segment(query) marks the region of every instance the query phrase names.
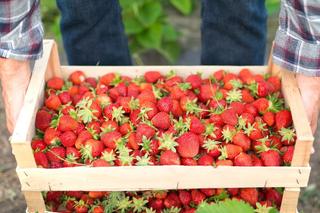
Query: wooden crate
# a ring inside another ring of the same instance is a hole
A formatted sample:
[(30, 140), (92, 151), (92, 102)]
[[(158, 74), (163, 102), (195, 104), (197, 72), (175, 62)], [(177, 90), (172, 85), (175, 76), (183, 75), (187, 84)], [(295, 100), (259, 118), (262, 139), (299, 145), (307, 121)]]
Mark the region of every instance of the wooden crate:
[[(17, 124), (11, 139), (12, 148), (17, 162), (17, 171), (21, 184), (21, 188), (24, 194), (30, 212), (44, 212), (46, 207), (40, 191), (64, 191), (73, 190), (96, 191), (122, 191), (156, 189), (227, 188), (235, 187), (239, 188), (250, 187), (285, 187), (281, 209), (281, 213), (291, 213), (296, 211), (300, 188), (307, 186), (310, 173), (309, 161), (313, 138), (294, 75), (290, 73), (281, 71), (279, 67), (273, 66), (271, 70), (282, 78), (282, 88), (285, 100), (292, 112), (294, 125), (297, 135), (297, 139), (291, 167), (220, 167), (216, 168), (205, 166), (157, 166), (137, 167), (133, 166), (121, 167), (102, 167), (98, 168), (82, 167), (51, 169), (37, 168), (30, 144), (35, 132), (34, 124), (36, 112), (43, 103), (44, 95), (45, 81), (53, 76), (61, 76), (65, 78), (73, 71), (79, 69), (84, 71), (87, 76), (97, 77), (110, 72), (118, 72), (124, 75), (134, 77), (150, 70), (157, 70), (164, 74), (171, 70), (175, 70), (178, 75), (182, 76), (201, 71), (205, 77), (219, 69), (223, 69), (236, 73), (244, 67), (234, 66), (119, 66), (115, 67), (91, 66), (60, 66), (56, 43), (51, 40), (44, 40), (44, 56), (35, 63), (32, 76)], [(267, 71), (267, 66), (246, 66), (254, 72), (262, 73)]]

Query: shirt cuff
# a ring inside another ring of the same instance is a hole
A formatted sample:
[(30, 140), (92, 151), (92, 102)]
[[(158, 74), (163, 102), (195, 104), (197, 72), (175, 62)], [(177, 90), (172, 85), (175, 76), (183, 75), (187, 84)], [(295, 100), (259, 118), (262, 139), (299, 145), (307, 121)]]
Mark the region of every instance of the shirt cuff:
[(302, 39), (288, 33), (284, 29), (279, 28), (276, 34), (275, 40), (273, 48), (273, 63), (274, 63), (290, 71), (310, 76), (320, 77), (320, 43), (318, 42), (310, 43), (312, 42), (307, 42)]

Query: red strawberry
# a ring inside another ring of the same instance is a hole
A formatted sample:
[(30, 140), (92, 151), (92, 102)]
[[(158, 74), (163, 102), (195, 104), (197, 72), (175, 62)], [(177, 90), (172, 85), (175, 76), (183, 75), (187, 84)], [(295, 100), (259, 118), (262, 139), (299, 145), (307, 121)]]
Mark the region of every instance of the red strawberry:
[(263, 114), (263, 117), (264, 123), (265, 121), (268, 126), (273, 126), (273, 125), (275, 121), (275, 117), (273, 113), (271, 112), (265, 112), (267, 113)]
[(240, 189), (240, 195), (241, 199), (242, 199), (247, 202), (253, 206), (255, 206), (258, 201), (258, 193), (257, 189), (253, 188), (242, 188), (244, 189)]
[(57, 130), (53, 128), (47, 128), (44, 134), (44, 142), (48, 145), (56, 145), (60, 140), (59, 141), (60, 131)]
[(173, 192), (170, 192), (167, 196), (164, 201), (164, 205), (166, 208), (177, 207), (179, 208), (181, 205), (181, 203), (179, 197), (176, 193), (172, 191)]
[(79, 85), (84, 81), (85, 81), (86, 78), (84, 72), (79, 70), (78, 71), (74, 71), (69, 77), (69, 80), (74, 84)]
[(238, 120), (235, 110), (231, 109), (227, 109), (222, 112), (221, 117), (224, 123), (227, 124), (235, 126), (238, 122)]
[(93, 167), (106, 167), (113, 166), (111, 164), (106, 161), (102, 159), (97, 159), (93, 161), (92, 164)]
[(204, 133), (205, 129), (204, 123), (203, 125), (202, 123), (197, 117), (193, 116), (191, 116), (190, 119), (191, 120), (190, 125), (190, 131), (196, 134), (200, 134)]
[(61, 102), (58, 96), (54, 94), (51, 94), (45, 101), (46, 108), (47, 106), (50, 109), (54, 110), (58, 110), (60, 108), (61, 104)]
[(252, 73), (249, 69), (245, 68), (243, 69), (241, 69), (239, 73), (239, 76), (242, 81), (247, 84), (249, 84), (253, 82), (254, 80), (253, 74)]
[(260, 98), (256, 100), (252, 103), (255, 108), (257, 109), (260, 114), (263, 114), (268, 110), (269, 106), (269, 101), (265, 98)]
[(110, 82), (111, 84), (116, 77), (116, 74), (114, 73), (108, 73), (106, 74), (100, 77), (102, 78), (98, 79), (100, 80), (100, 84), (101, 83), (108, 86), (109, 84), (110, 86)]
[(279, 152), (275, 150), (270, 149), (266, 151), (260, 153), (261, 159), (263, 163), (264, 166), (280, 166), (281, 164), (281, 158)]
[(225, 74), (225, 71), (223, 70), (217, 70), (219, 71), (215, 71), (213, 74), (213, 77), (217, 80), (219, 81), (222, 80)]
[(250, 149), (251, 145), (251, 140), (242, 132), (244, 131), (240, 131), (236, 133), (233, 138), (232, 141), (234, 144), (242, 147), (243, 151), (246, 151)]
[(163, 165), (180, 165), (180, 159), (177, 153), (174, 152), (170, 150), (165, 150), (167, 151), (162, 152), (160, 156), (160, 164)]
[(183, 111), (180, 105), (179, 101), (175, 100), (172, 100), (172, 104), (173, 103), (171, 111), (172, 113), (175, 117), (178, 117), (183, 115)]
[(198, 165), (207, 166), (213, 166), (214, 161), (213, 157), (207, 154), (203, 155), (198, 159)]
[(192, 201), (197, 205), (198, 205), (202, 202), (203, 202), (206, 197), (205, 194), (200, 191), (196, 189), (192, 189), (191, 192)]
[(230, 160), (217, 160), (215, 164), (217, 165), (215, 166), (233, 166), (233, 162)]
[(121, 139), (122, 137), (121, 133), (120, 133), (117, 131), (111, 131), (113, 132), (108, 132), (101, 135), (101, 141), (103, 142), (105, 146), (109, 148), (114, 149), (116, 148), (116, 145), (117, 141)]
[(149, 206), (153, 209), (160, 212), (164, 207), (163, 200), (161, 199), (151, 199), (149, 202)]
[(63, 133), (60, 136), (60, 140), (62, 144), (66, 147), (70, 147), (74, 146), (75, 142), (77, 138), (77, 137), (74, 132), (70, 131), (67, 131)]
[(222, 126), (224, 124), (224, 120), (223, 122), (222, 118), (220, 114), (211, 114), (210, 119), (210, 121), (214, 124), (218, 126)]
[(269, 94), (268, 87), (267, 83), (265, 81), (261, 81), (257, 83), (257, 95), (260, 97), (265, 97)]
[(143, 135), (144, 137), (145, 135), (147, 139), (148, 139), (152, 138), (155, 134), (155, 130), (153, 128), (146, 124), (142, 123), (138, 125), (136, 132), (136, 138), (138, 142), (141, 142), (142, 140)]
[(35, 126), (36, 128), (42, 130), (40, 131), (44, 131), (50, 126), (51, 118), (52, 120), (52, 115), (48, 112), (44, 110), (39, 110), (36, 115)]
[(160, 99), (157, 104), (158, 109), (163, 112), (169, 113), (171, 111), (173, 106), (173, 102), (172, 98), (168, 97), (163, 97), (165, 98)]
[(254, 166), (263, 166), (263, 164), (260, 158), (258, 157), (254, 154), (252, 154), (251, 157), (253, 165)]
[(242, 97), (242, 101), (246, 103), (250, 103), (254, 101), (254, 98), (251, 94), (249, 90), (245, 89), (243, 89), (242, 91), (241, 89)]
[(215, 189), (209, 188), (203, 188), (205, 189), (201, 189), (199, 190), (207, 196), (207, 197), (211, 197), (211, 196), (215, 195), (216, 191)]
[(272, 188), (268, 188), (265, 193), (266, 197), (267, 200), (272, 202), (272, 203), (276, 204), (277, 207), (280, 207), (282, 200), (282, 196), (276, 189)]
[(161, 76), (160, 72), (156, 71), (149, 71), (144, 74), (144, 79), (145, 77), (146, 82), (150, 83), (154, 83), (155, 82), (161, 78)]
[(104, 213), (104, 207), (100, 205), (97, 205), (93, 206), (90, 210), (90, 212), (95, 213)]
[(271, 84), (272, 86), (272, 92), (280, 91), (281, 87), (281, 83), (280, 79), (276, 76), (270, 76), (272, 77), (268, 78), (267, 82)]
[(197, 161), (195, 159), (191, 158), (181, 158), (181, 164), (187, 166), (196, 166), (197, 165)]
[(203, 84), (205, 85), (201, 85), (199, 90), (200, 90), (199, 96), (199, 100), (203, 102), (207, 102), (209, 100), (213, 98), (213, 94), (214, 94), (217, 88), (213, 86), (208, 84)]
[(230, 104), (230, 108), (234, 110), (235, 110), (235, 111), (237, 115), (241, 115), (244, 111), (245, 106), (244, 103), (238, 102), (233, 102)]
[(82, 155), (82, 158), (87, 159), (93, 160), (92, 159), (92, 158), (100, 156), (103, 151), (104, 147), (102, 141), (91, 139), (90, 139), (86, 141), (80, 151)]
[(160, 112), (158, 113), (153, 117), (151, 121), (154, 126), (161, 129), (165, 130), (169, 128), (170, 126), (170, 119), (169, 115), (165, 112)]
[(34, 152), (34, 155), (35, 161), (38, 167), (47, 168), (49, 168), (49, 164), (47, 156), (41, 151), (36, 151), (38, 152)]
[(75, 143), (75, 147), (78, 149), (80, 149), (82, 145), (83, 145), (86, 140), (92, 139), (92, 137), (91, 133), (87, 130), (84, 130), (79, 133)]
[(237, 155), (243, 151), (243, 150), (240, 146), (231, 144), (226, 144), (225, 146), (228, 160), (229, 159), (234, 159)]
[(62, 115), (59, 120), (58, 126), (58, 130), (63, 131), (69, 131), (76, 130), (78, 128), (79, 124), (78, 122), (69, 115)]
[(234, 165), (237, 166), (253, 166), (252, 160), (250, 155), (247, 154), (243, 152), (241, 152), (241, 153), (237, 155), (234, 159)]
[(65, 159), (66, 153), (65, 149), (63, 147), (59, 146), (60, 147), (53, 147), (49, 149), (46, 153), (47, 157), (49, 160), (49, 161), (53, 163), (53, 162), (57, 162), (57, 163), (61, 162)]
[(39, 151), (43, 151), (47, 146), (47, 145), (43, 140), (39, 139), (33, 139), (31, 143), (31, 146), (34, 151), (38, 150)]
[(180, 190), (178, 191), (179, 195), (179, 198), (183, 206), (184, 205), (189, 205), (191, 200), (191, 196), (190, 192), (189, 192), (186, 190)]
[(60, 93), (58, 96), (62, 104), (66, 104), (73, 101), (72, 100), (72, 99), (70, 95), (67, 91), (63, 91), (65, 92)]
[(185, 133), (178, 138), (177, 141), (179, 145), (177, 148), (177, 150), (180, 156), (186, 158), (191, 157), (191, 158), (197, 155), (199, 151), (199, 140), (198, 136), (193, 133), (189, 132), (188, 132), (186, 133)]
[(290, 111), (286, 110), (282, 110), (278, 112), (277, 112), (275, 116), (275, 123), (277, 130), (280, 130), (281, 128), (285, 128), (291, 125), (292, 123), (292, 117)]
[(63, 79), (59, 77), (52, 77), (52, 78), (48, 80), (47, 85), (47, 87), (52, 89), (59, 90), (63, 87), (64, 83)]
[(202, 80), (200, 75), (198, 74), (193, 74), (189, 75), (186, 79), (185, 82), (190, 83), (190, 84), (193, 90), (194, 89), (199, 88), (201, 86)]
[(283, 152), (283, 156), (282, 157), (285, 164), (289, 165), (291, 163), (293, 156), (294, 150), (294, 146), (286, 146), (282, 147), (280, 151)]

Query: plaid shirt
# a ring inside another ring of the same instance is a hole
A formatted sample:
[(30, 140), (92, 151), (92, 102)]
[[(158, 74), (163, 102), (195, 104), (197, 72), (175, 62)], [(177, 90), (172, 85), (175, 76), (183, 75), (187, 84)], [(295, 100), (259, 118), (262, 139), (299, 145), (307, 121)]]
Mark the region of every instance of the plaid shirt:
[(273, 62), (289, 70), (311, 76), (316, 76), (320, 77), (320, 0), (286, 0), (281, 2), (281, 7), (279, 24), (279, 28), (277, 32), (273, 49)]
[(40, 7), (40, 0), (0, 0), (0, 57), (17, 59), (18, 60), (32, 60), (40, 58), (42, 54), (43, 27), (42, 26), (39, 5)]

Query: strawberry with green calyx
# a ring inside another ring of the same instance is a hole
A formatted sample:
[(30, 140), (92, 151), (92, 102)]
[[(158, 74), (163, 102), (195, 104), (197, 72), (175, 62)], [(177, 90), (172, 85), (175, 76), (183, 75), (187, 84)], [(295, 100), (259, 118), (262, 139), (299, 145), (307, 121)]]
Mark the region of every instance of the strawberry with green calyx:
[(260, 139), (264, 137), (263, 133), (259, 128), (259, 124), (256, 122), (252, 123), (254, 124), (247, 124), (247, 126), (244, 130), (244, 133), (252, 140), (256, 140)]
[(281, 130), (281, 128), (285, 128), (289, 127), (292, 123), (292, 118), (291, 114), (289, 110), (282, 110), (278, 112), (277, 112), (275, 116), (275, 123), (277, 130)]
[(191, 191), (191, 195), (192, 201), (194, 204), (198, 205), (204, 201), (206, 197), (205, 194), (200, 191), (201, 190), (196, 189), (192, 189)]
[(281, 96), (280, 98), (280, 93), (278, 92), (270, 94), (267, 96), (267, 100), (269, 101), (268, 111), (275, 113), (279, 112), (279, 111), (284, 109), (285, 105), (284, 107), (284, 100)]
[(170, 115), (165, 112), (160, 112), (156, 114), (151, 120), (152, 124), (157, 128), (164, 130), (168, 129), (171, 125), (171, 121), (169, 116)]
[(171, 192), (170, 191), (164, 200), (164, 206), (169, 209), (170, 208), (175, 207), (180, 208), (181, 206), (181, 202), (179, 198), (179, 197), (176, 192), (172, 191)]
[(274, 208), (271, 206), (266, 205), (268, 204), (262, 204), (259, 202), (257, 202), (256, 205), (255, 213), (268, 213)]
[(95, 157), (99, 157), (103, 151), (104, 147), (102, 141), (94, 140), (95, 139), (90, 139), (85, 142), (83, 147), (80, 150), (81, 155), (83, 160), (87, 160), (92, 161)]
[(280, 166), (282, 164), (282, 160), (280, 154), (278, 150), (274, 148), (268, 147), (264, 145), (262, 145), (258, 152), (260, 155), (262, 162), (264, 166)]
[(38, 167), (47, 168), (49, 168), (49, 162), (46, 154), (45, 154), (41, 151), (35, 151), (34, 154), (35, 161)]
[(293, 157), (294, 150), (294, 146), (283, 146), (280, 150), (282, 154), (283, 152), (282, 158), (285, 165), (290, 165)]
[(242, 100), (242, 94), (240, 90), (234, 89), (229, 91), (228, 90), (226, 100), (228, 103), (237, 102), (243, 101)]
[(212, 138), (210, 139), (215, 138), (218, 136), (215, 134), (218, 129), (218, 127), (216, 127), (213, 123), (209, 123), (209, 122), (205, 124), (205, 130), (202, 135), (205, 137)]
[(118, 166), (128, 166), (132, 165), (132, 163), (134, 159), (133, 155), (130, 154), (131, 150), (124, 146), (123, 147), (119, 147), (117, 152), (118, 156), (118, 163), (115, 164)]
[(175, 131), (179, 134), (177, 135), (181, 135), (190, 130), (191, 120), (188, 116), (186, 119), (184, 119), (181, 117), (179, 117), (179, 120), (173, 120), (174, 126)]
[(104, 213), (104, 209), (103, 206), (99, 205), (93, 205), (89, 210), (90, 213)]
[(255, 206), (258, 201), (258, 193), (257, 189), (253, 188), (244, 188), (240, 189), (240, 198), (247, 202), (253, 206)]
[(114, 165), (114, 162), (116, 159), (115, 155), (114, 150), (110, 149), (111, 150), (107, 149), (105, 150), (101, 153), (101, 159), (105, 160), (108, 164), (113, 165)]
[(190, 100), (188, 98), (185, 103), (184, 107), (181, 107), (183, 110), (184, 108), (187, 114), (188, 116), (188, 114), (192, 114), (199, 115), (203, 110), (202, 108), (198, 106), (197, 101), (197, 99)]
[(44, 131), (50, 126), (50, 122), (52, 118), (52, 114), (49, 112), (43, 109), (42, 109), (37, 112), (35, 122), (35, 126), (36, 128), (42, 130), (40, 131)]
[(181, 208), (175, 207), (170, 207), (172, 208), (167, 208), (163, 209), (162, 213), (180, 213), (181, 212)]
[(253, 166), (253, 164), (251, 156), (245, 153), (246, 152), (241, 152), (241, 153), (237, 155), (234, 159), (234, 165), (237, 166)]
[(222, 133), (223, 140), (227, 143), (231, 142), (232, 141), (234, 136), (236, 133), (236, 131), (234, 127), (229, 125), (225, 125), (223, 128)]
[(266, 136), (264, 137), (259, 139), (253, 142), (253, 146), (252, 144), (254, 150), (257, 152), (258, 152), (267, 148), (271, 148), (269, 147), (276, 148), (272, 145), (274, 144), (271, 144), (271, 141), (268, 136)]
[(232, 144), (226, 144), (226, 145), (220, 148), (221, 155), (220, 155), (218, 159), (221, 160), (229, 159), (232, 160), (239, 154), (244, 150), (240, 147), (240, 146)]
[(177, 139), (178, 144), (177, 150), (180, 156), (186, 158), (191, 158), (195, 156), (199, 153), (200, 144), (199, 143), (199, 137), (195, 134), (191, 132), (187, 132), (182, 135)]
[(160, 156), (160, 160), (159, 161), (160, 165), (179, 165), (181, 164), (179, 155), (177, 153), (170, 150), (165, 150), (167, 151), (163, 151)]
[(269, 91), (268, 90), (268, 84), (264, 81), (260, 81), (258, 82), (253, 82), (246, 87), (246, 88), (250, 90), (252, 94), (256, 97), (265, 97), (271, 92)]
[(70, 94), (66, 91), (62, 92), (59, 92), (58, 96), (60, 100), (63, 105), (71, 103), (72, 101)]
[(143, 212), (146, 208), (147, 203), (149, 202), (142, 197), (140, 198), (133, 197), (132, 202), (133, 212), (139, 212), (137, 213)]
[(235, 110), (231, 109), (227, 109), (225, 110), (221, 113), (221, 117), (224, 123), (227, 124), (234, 126), (236, 126), (238, 122), (238, 120), (237, 115)]
[(75, 212), (79, 213), (83, 213), (88, 212), (89, 208), (88, 210), (88, 204), (84, 201), (81, 199), (82, 200), (76, 201), (75, 202), (74, 208)]
[(131, 199), (127, 196), (123, 197), (125, 198), (120, 199), (118, 203), (117, 204), (117, 210), (122, 213), (124, 213), (128, 212), (128, 211), (132, 206), (132, 200), (129, 200)]
[(145, 123), (141, 123), (137, 126), (136, 135), (136, 139), (139, 144), (142, 140), (142, 137), (145, 136), (147, 136), (145, 137), (149, 139), (150, 138), (151, 138), (155, 135), (155, 131), (153, 127), (150, 126)]
[(121, 139), (122, 135), (117, 131), (114, 131), (110, 132), (102, 133), (100, 137), (102, 142), (103, 142), (106, 147), (113, 149), (117, 148), (116, 147), (117, 142)]
[(43, 151), (47, 148), (47, 144), (41, 139), (34, 138), (31, 143), (31, 148), (32, 146), (33, 151)]
[(51, 148), (47, 150), (46, 155), (48, 159), (50, 162), (51, 163), (60, 163), (64, 160), (66, 156), (66, 152), (65, 148), (64, 148), (61, 146), (57, 146), (55, 147), (51, 147)]
[(110, 97), (106, 94), (100, 94), (98, 95), (97, 95), (95, 100), (98, 105), (102, 108), (104, 108), (109, 105), (110, 105), (111, 101)]
[(164, 133), (160, 136), (162, 137), (158, 137), (159, 143), (159, 149), (162, 150), (170, 150), (174, 152), (176, 152), (176, 148), (175, 147), (179, 145), (176, 141), (176, 136), (175, 138), (172, 134), (168, 133), (170, 134), (166, 133)]
[(249, 150), (251, 146), (251, 142), (250, 138), (247, 137), (241, 129), (240, 131), (239, 131), (233, 136), (232, 140), (233, 144), (238, 145), (245, 151), (248, 151)]
[(146, 154), (140, 157), (141, 156), (137, 156), (136, 159), (137, 161), (135, 165), (138, 166), (144, 166), (153, 165), (153, 164), (150, 159), (150, 157), (147, 152)]
[(100, 128), (98, 132), (95, 128), (87, 126), (86, 129), (91, 134), (93, 139), (98, 140), (100, 139), (100, 135), (99, 135), (101, 131), (100, 132)]
[(60, 107), (62, 104), (58, 96), (54, 94), (51, 94), (45, 101), (45, 106), (50, 109), (57, 111), (58, 111)]
[(282, 196), (281, 191), (280, 193), (277, 189), (273, 188), (267, 188), (266, 190), (265, 197), (266, 195), (266, 200), (270, 201), (278, 207), (280, 207), (282, 200)]
[(59, 137), (61, 133), (60, 131), (50, 127), (49, 128), (48, 127), (44, 133), (44, 142), (48, 145), (59, 145), (60, 143), (60, 139)]
[(209, 139), (208, 139), (206, 140), (205, 140), (202, 146), (206, 151), (208, 155), (213, 156), (211, 157), (216, 158), (220, 155), (219, 146), (221, 143), (221, 142)]
[(245, 103), (252, 103), (254, 101), (254, 97), (251, 95), (250, 91), (246, 89), (242, 89), (241, 92), (242, 97), (242, 101)]
[(200, 88), (198, 87), (200, 87), (202, 82), (201, 75), (197, 74), (191, 74), (186, 78), (185, 82), (189, 84), (190, 84), (190, 88), (187, 89), (193, 88), (192, 89)]
[(145, 122), (148, 118), (149, 120), (148, 114), (146, 114), (154, 109), (147, 107), (141, 107), (139, 112), (137, 116), (137, 119), (139, 119), (143, 122)]
[[(93, 104), (94, 103), (92, 99), (86, 98), (83, 99), (77, 103), (76, 107), (77, 109), (77, 114), (80, 119), (85, 123), (88, 123), (94, 120), (98, 118), (94, 115), (97, 113), (99, 113), (99, 111), (95, 109), (93, 111), (91, 108)], [(94, 104), (97, 105), (98, 107), (98, 104)]]
[(214, 162), (214, 161), (213, 157), (207, 154), (202, 155), (199, 159), (198, 158), (197, 165), (206, 166), (213, 166)]
[(125, 111), (124, 111), (122, 106), (118, 107), (113, 107), (112, 110), (112, 120), (117, 121), (115, 122), (120, 123), (124, 117), (124, 115)]
[(287, 145), (292, 145), (294, 144), (296, 140), (296, 136), (295, 131), (294, 129), (286, 128), (281, 128), (280, 131), (278, 131), (281, 137), (281, 140), (282, 144)]

